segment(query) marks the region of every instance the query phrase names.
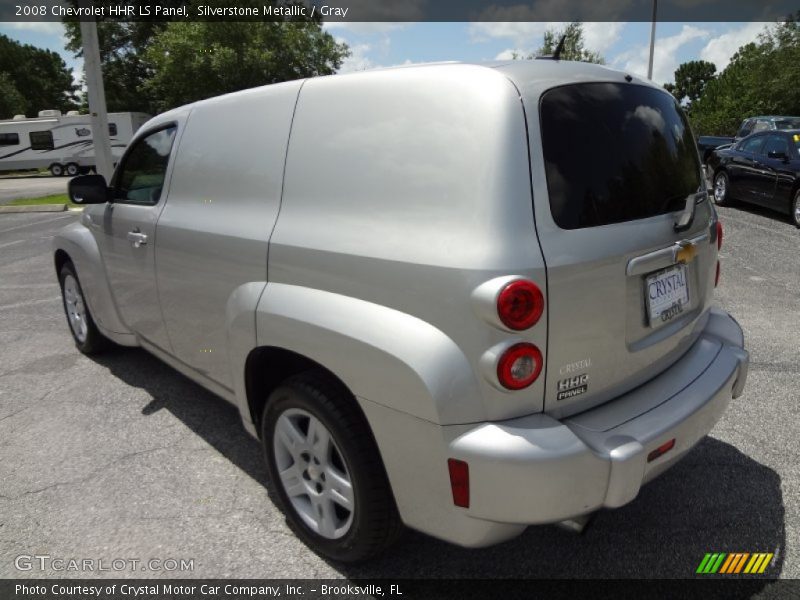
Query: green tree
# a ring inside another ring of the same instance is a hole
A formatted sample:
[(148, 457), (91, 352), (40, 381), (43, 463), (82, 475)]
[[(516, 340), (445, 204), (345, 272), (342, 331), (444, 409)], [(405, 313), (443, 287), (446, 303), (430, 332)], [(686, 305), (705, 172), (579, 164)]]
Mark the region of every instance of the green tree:
[(25, 113), (27, 107), (25, 98), (16, 87), (9, 74), (4, 72), (0, 72), (0, 119), (4, 119), (9, 118), (16, 114)]
[(716, 67), (713, 63), (706, 61), (701, 60), (697, 61), (690, 61), (680, 65), (674, 74), (675, 80), (674, 84), (666, 84), (665, 88), (673, 94), (678, 101), (690, 107), (692, 103), (702, 96), (705, 89), (709, 82), (713, 80), (716, 76)]
[(721, 74), (706, 85), (702, 95), (692, 104), (691, 117), (693, 128), (697, 134), (734, 135), (743, 119), (759, 114), (800, 115), (800, 68), (800, 24), (797, 20), (799, 13), (786, 21), (768, 28), (759, 36), (758, 41), (742, 46), (732, 58), (730, 64)]
[(143, 84), (143, 89), (155, 102), (157, 109), (163, 110), (208, 97), (252, 87), (294, 79), (334, 73), (349, 54), (348, 46), (336, 42), (332, 36), (323, 30), (318, 20), (284, 22), (171, 22), (152, 39), (144, 55), (144, 59), (150, 74)]
[[(146, 21), (128, 22), (102, 21), (97, 23), (101, 63), (103, 72), (104, 88), (108, 110), (112, 112), (136, 111), (154, 114), (157, 110), (155, 101), (146, 93), (143, 84), (149, 75), (149, 70), (143, 59), (143, 55), (154, 35), (166, 27), (167, 22)], [(64, 23), (67, 37), (66, 49), (74, 53), (76, 57), (82, 57), (82, 42), (79, 21), (68, 21)], [(165, 6), (173, 3), (161, 2)]]
[[(250, 87), (297, 78), (334, 73), (349, 52), (346, 45), (337, 43), (333, 37), (321, 29), (321, 18), (317, 15), (314, 19), (268, 22), (257, 21), (243, 22), (220, 21), (199, 23), (179, 21), (98, 22), (98, 35), (108, 111), (140, 111), (153, 114), (195, 100)], [(80, 56), (82, 52), (79, 22), (64, 22), (67, 30), (67, 49)], [(241, 0), (238, 6), (275, 4), (274, 0)], [(162, 0), (159, 4), (163, 7), (184, 5), (183, 0)], [(208, 0), (205, 4), (226, 4), (219, 0)]]
[(604, 58), (598, 53), (587, 49), (585, 45), (582, 22), (572, 22), (561, 30), (557, 31), (551, 28), (547, 29), (544, 34), (543, 44), (537, 51), (526, 56), (515, 53), (511, 56), (515, 59), (533, 59), (539, 56), (553, 55), (563, 35), (564, 37), (564, 45), (560, 56), (560, 60), (579, 61), (600, 64), (605, 64)]
[(23, 113), (29, 116), (35, 116), (41, 109), (58, 109), (63, 111), (75, 108), (75, 95), (76, 87), (73, 82), (72, 73), (59, 54), (27, 44), (24, 45), (0, 33), (0, 95), (4, 96), (0, 104), (1, 114)]

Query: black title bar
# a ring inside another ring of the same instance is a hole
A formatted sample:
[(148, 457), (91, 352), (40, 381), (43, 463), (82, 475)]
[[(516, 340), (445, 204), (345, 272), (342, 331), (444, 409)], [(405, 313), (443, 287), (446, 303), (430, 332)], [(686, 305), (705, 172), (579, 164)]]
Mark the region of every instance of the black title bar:
[[(319, 19), (326, 21), (371, 22), (427, 22), (445, 21), (468, 22), (554, 22), (558, 21), (647, 22), (652, 20), (654, 0), (497, 0), (488, 2), (484, 0), (236, 0), (163, 0), (159, 2), (94, 0), (89, 2), (74, 0), (0, 0), (0, 21), (59, 21), (64, 19), (134, 21), (273, 21)], [(662, 22), (725, 22), (782, 21), (793, 15), (800, 16), (796, 0), (657, 0), (657, 21)]]

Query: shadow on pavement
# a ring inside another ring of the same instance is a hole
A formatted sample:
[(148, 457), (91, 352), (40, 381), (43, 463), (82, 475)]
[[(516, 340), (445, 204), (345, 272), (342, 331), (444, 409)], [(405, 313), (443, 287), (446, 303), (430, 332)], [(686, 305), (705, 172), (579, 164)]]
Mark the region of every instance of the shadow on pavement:
[[(644, 488), (631, 504), (613, 511), (601, 511), (581, 536), (550, 526), (531, 527), (521, 536), (498, 546), (474, 550), (463, 549), (410, 531), (390, 553), (365, 565), (352, 566), (330, 563), (347, 578), (691, 578), (706, 552), (775, 552), (775, 558), (763, 577), (777, 578), (782, 570), (785, 541), (784, 511), (780, 477), (771, 469), (755, 461), (728, 444), (707, 436), (683, 461)], [(269, 488), (260, 444), (243, 429), (237, 410), (140, 349), (121, 349), (94, 359), (127, 384), (146, 390), (153, 400), (141, 410), (144, 417), (165, 408), (254, 480)]]

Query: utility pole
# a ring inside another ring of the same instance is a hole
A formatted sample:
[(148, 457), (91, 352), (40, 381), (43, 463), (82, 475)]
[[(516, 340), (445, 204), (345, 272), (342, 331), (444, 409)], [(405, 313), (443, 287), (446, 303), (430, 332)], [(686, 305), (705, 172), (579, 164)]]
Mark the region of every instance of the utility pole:
[[(96, 172), (104, 177), (109, 183), (113, 170), (113, 161), (109, 136), (108, 121), (105, 96), (100, 59), (99, 45), (96, 22), (81, 20), (80, 24), (84, 61), (84, 66), (92, 128), (94, 145)], [(80, 5), (85, 6), (90, 6), (90, 0), (81, 0)]]
[(656, 25), (657, 13), (657, 0), (653, 0), (653, 6), (651, 26), (649, 59), (647, 79), (653, 80), (652, 79), (654, 56), (654, 49)]

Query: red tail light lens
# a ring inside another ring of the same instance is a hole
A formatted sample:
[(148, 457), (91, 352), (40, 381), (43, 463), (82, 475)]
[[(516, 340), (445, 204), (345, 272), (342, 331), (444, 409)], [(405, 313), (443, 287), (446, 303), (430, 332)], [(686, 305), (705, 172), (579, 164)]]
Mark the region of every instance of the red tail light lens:
[(500, 383), (505, 387), (512, 390), (517, 390), (525, 388), (535, 382), (542, 370), (543, 360), (541, 352), (535, 345), (527, 343), (519, 343), (508, 348), (499, 359), (497, 369), (497, 376)]
[(448, 467), (454, 506), (469, 508), (470, 497), (469, 490), (469, 472), (468, 463), (452, 458), (448, 460)]
[(674, 448), (676, 442), (675, 438), (674, 438), (663, 444), (648, 454), (647, 461), (651, 462), (670, 451), (670, 450)]
[(720, 250), (722, 245), (723, 235), (723, 228), (721, 222), (718, 220), (716, 223), (716, 234), (717, 244), (718, 250)]
[(518, 280), (510, 283), (503, 288), (497, 298), (497, 308), (499, 317), (503, 324), (514, 330), (522, 330), (530, 328), (537, 323), (544, 310), (544, 300), (542, 292), (535, 283), (525, 280)]

